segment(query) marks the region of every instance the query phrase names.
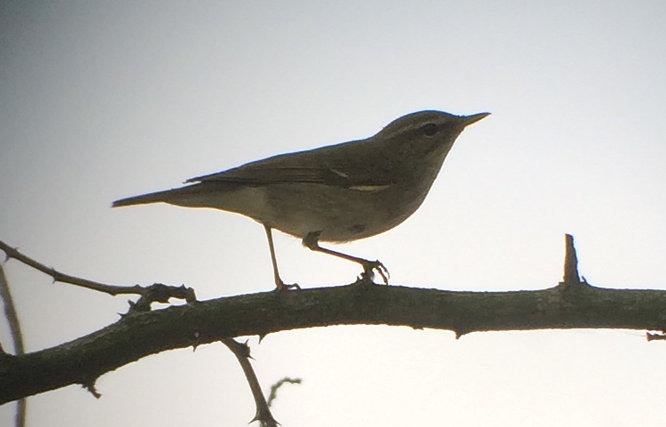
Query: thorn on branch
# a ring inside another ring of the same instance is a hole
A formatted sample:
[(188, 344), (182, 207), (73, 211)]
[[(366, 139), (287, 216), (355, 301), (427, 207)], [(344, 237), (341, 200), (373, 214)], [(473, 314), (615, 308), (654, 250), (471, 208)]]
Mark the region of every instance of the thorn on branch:
[(200, 344), (201, 333), (197, 330), (198, 331), (194, 331), (193, 335), (194, 341), (192, 345), (193, 349), (193, 352), (195, 352), (201, 343)]
[(83, 383), (82, 384), (82, 388), (83, 387), (89, 392), (97, 399), (99, 399), (102, 397), (100, 393), (96, 390), (95, 384), (96, 380), (91, 380), (93, 381), (87, 381)]
[(658, 332), (652, 333), (648, 332), (646, 335), (647, 341), (662, 340), (666, 340), (666, 333), (662, 332)]
[(574, 246), (574, 239), (572, 235), (566, 233), (565, 238), (565, 251), (564, 272), (564, 276), (563, 281), (566, 283), (580, 283), (580, 279), (578, 271), (578, 261), (575, 247)]
[(563, 281), (559, 284), (568, 286), (575, 285), (588, 285), (587, 280), (581, 280), (578, 270), (578, 260), (574, 243), (574, 237), (569, 234), (565, 234), (565, 249), (564, 272)]

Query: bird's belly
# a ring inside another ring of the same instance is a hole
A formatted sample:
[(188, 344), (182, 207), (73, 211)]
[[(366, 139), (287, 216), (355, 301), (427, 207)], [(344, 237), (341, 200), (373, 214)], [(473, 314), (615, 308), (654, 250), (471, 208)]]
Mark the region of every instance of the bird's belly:
[(335, 187), (318, 184), (281, 184), (264, 187), (264, 194), (267, 211), (265, 217), (255, 219), (288, 234), (302, 238), (313, 232), (320, 232), (320, 241), (344, 242), (356, 240), (382, 233), (400, 224), (416, 210), (424, 199), (411, 196), (395, 186), (348, 188)]

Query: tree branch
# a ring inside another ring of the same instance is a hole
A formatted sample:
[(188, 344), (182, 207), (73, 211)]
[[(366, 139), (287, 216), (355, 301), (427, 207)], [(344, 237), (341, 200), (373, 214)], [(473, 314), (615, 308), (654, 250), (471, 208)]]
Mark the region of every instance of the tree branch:
[(0, 359), (0, 404), (20, 398), (77, 383), (91, 388), (99, 376), (146, 356), (167, 350), (205, 344), (237, 336), (260, 335), (286, 330), (336, 325), (364, 324), (369, 325), (394, 325), (451, 330), (458, 336), (479, 331), (591, 328), (614, 328), (663, 331), (666, 327), (666, 291), (606, 289), (588, 286), (561, 286), (535, 291), (495, 292), (457, 292), (396, 286), (352, 285), (277, 293), (269, 292), (222, 298), (147, 312), (132, 312), (108, 327), (65, 344), (21, 356), (3, 355)]
[(140, 295), (138, 302), (130, 303), (132, 310), (146, 311), (150, 310), (150, 305), (154, 302), (168, 303), (170, 298), (184, 299), (188, 302), (194, 302), (196, 298), (194, 290), (183, 285), (179, 286), (174, 286), (157, 283), (148, 286), (132, 285), (134, 286), (116, 285), (111, 285), (82, 278), (63, 273), (23, 254), (6, 243), (0, 240), (0, 249), (5, 253), (8, 260), (13, 258), (26, 265), (53, 278), (54, 282), (61, 282), (108, 294), (112, 296), (123, 295)]

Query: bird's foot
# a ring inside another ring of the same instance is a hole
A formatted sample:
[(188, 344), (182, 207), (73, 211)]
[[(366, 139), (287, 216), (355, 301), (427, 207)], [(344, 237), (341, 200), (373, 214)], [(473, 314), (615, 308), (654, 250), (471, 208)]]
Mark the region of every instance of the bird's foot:
[(279, 282), (276, 282), (276, 287), (274, 290), (275, 292), (280, 293), (284, 291), (297, 290), (301, 290), (301, 287), (296, 283), (290, 284), (286, 284), (280, 280)]
[(375, 284), (373, 278), (374, 278), (375, 270), (382, 278), (382, 280), (385, 285), (388, 285), (388, 280), (390, 276), (388, 269), (379, 261), (377, 260), (375, 261), (366, 261), (362, 263), (364, 270), (359, 277), (356, 282), (356, 284)]

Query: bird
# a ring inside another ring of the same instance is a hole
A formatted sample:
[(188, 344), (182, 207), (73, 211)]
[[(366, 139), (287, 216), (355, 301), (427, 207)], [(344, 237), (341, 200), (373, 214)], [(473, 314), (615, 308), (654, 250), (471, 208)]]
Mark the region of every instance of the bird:
[(372, 283), (375, 270), (388, 285), (388, 271), (382, 263), (358, 257), (320, 246), (319, 242), (349, 242), (377, 235), (400, 225), (419, 208), (427, 195), (456, 139), (466, 127), (487, 117), (490, 113), (485, 112), (464, 116), (433, 110), (411, 113), (395, 119), (374, 135), (367, 138), (301, 151), (282, 154), (247, 163), (231, 169), (187, 179), (182, 187), (124, 198), (113, 202), (112, 207), (162, 203), (191, 208), (211, 208), (244, 215), (262, 224), (267, 237), (276, 291), (301, 287), (297, 284), (285, 284), (279, 273), (273, 237), (273, 229), (301, 239), (304, 246), (314, 251), (328, 254), (362, 265), (363, 271), (356, 282)]

